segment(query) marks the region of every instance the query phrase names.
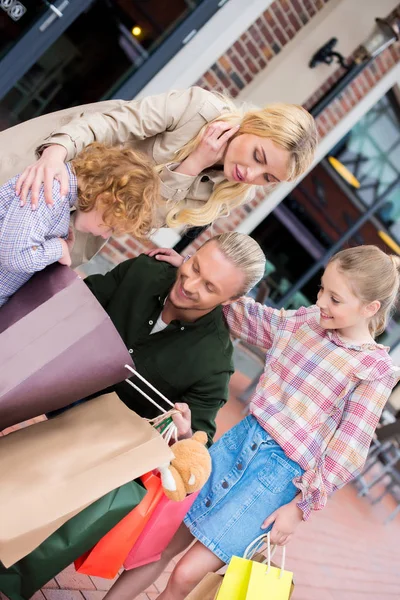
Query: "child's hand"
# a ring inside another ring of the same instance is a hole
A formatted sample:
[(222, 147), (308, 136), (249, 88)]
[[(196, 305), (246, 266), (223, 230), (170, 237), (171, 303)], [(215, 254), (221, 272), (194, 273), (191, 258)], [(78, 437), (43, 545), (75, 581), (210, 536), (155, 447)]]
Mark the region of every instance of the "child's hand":
[(72, 265), (71, 264), (71, 259), (70, 252), (68, 244), (66, 240), (62, 238), (59, 238), (62, 245), (63, 251), (62, 257), (57, 261), (63, 265), (68, 266)]
[(302, 521), (302, 511), (297, 505), (298, 498), (296, 497), (293, 501), (281, 507), (272, 513), (263, 523), (261, 527), (264, 529), (268, 528), (274, 522), (270, 535), (271, 544), (276, 544), (282, 546), (286, 545), (289, 542), (297, 527)]
[(159, 249), (154, 249), (147, 252), (145, 254), (151, 257), (155, 257), (157, 260), (161, 261), (166, 262), (177, 268), (181, 266), (184, 261), (183, 257), (171, 248), (157, 248)]

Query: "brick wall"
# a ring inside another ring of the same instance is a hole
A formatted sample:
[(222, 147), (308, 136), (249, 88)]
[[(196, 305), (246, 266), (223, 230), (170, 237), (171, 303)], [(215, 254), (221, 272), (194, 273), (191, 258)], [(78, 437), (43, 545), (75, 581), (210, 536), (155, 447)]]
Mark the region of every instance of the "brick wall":
[[(294, 38), (300, 29), (306, 25), (329, 0), (276, 0), (226, 52), (210, 68), (195, 84), (204, 88), (229, 93), (233, 98), (262, 71), (267, 68), (269, 63), (281, 50), (284, 45)], [(384, 52), (351, 83), (323, 112), (316, 120), (321, 139), (331, 131), (339, 122), (377, 83), (400, 59), (400, 45), (397, 44)], [(254, 208), (264, 201), (268, 194), (262, 189), (252, 202), (234, 210), (228, 218), (218, 220), (212, 228), (197, 238), (184, 252), (189, 252), (197, 248), (211, 235), (233, 230), (241, 223)], [(115, 264), (142, 252), (147, 248), (155, 246), (151, 243), (142, 244), (126, 236), (117, 240), (111, 240), (103, 251), (104, 257)], [(343, 73), (342, 68), (337, 68), (325, 82), (305, 103), (306, 108), (313, 106), (331, 87)]]

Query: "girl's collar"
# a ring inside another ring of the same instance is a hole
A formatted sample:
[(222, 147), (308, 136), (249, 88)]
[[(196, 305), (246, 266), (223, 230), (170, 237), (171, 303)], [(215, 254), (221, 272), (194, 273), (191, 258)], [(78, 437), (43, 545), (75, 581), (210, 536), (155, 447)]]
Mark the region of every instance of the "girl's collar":
[(368, 342), (359, 343), (344, 339), (338, 334), (336, 330), (326, 330), (328, 337), (335, 343), (339, 346), (351, 349), (360, 351), (382, 349), (388, 351), (390, 348), (374, 341)]

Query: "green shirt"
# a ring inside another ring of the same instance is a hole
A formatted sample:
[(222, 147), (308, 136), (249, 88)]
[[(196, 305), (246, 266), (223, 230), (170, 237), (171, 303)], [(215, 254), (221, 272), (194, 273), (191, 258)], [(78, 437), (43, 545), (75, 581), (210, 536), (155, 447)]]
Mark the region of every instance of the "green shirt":
[[(228, 328), (223, 317), (222, 308), (218, 307), (195, 322), (173, 321), (163, 330), (155, 334), (151, 332), (162, 310), (164, 302), (176, 278), (176, 268), (142, 254), (137, 258), (125, 261), (106, 274), (89, 276), (85, 281), (98, 300), (106, 310), (130, 352), (137, 371), (172, 402), (186, 402), (192, 411), (192, 429), (206, 431), (210, 444), (215, 433), (215, 416), (228, 398), (228, 383), (234, 369), (232, 359), (233, 351)], [(122, 382), (113, 388), (124, 403), (143, 417), (150, 418), (161, 413), (126, 382)], [(163, 401), (151, 391), (135, 376), (131, 380), (164, 407)]]

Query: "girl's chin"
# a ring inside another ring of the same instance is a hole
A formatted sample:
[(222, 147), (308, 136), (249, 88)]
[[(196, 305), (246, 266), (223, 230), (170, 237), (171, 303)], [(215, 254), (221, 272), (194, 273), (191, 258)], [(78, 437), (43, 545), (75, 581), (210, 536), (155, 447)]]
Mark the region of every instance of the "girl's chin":
[(328, 319), (320, 317), (320, 323), (324, 328), (331, 329), (333, 328), (333, 319)]

